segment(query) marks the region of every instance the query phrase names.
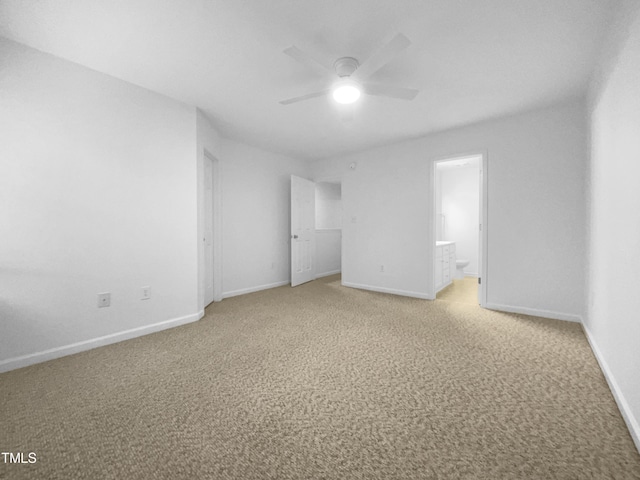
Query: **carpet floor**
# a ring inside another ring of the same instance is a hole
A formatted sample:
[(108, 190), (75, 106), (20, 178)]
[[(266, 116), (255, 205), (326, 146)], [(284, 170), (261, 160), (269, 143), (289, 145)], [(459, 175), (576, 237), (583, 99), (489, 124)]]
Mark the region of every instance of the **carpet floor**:
[(14, 479), (519, 479), (640, 479), (640, 458), (579, 324), (483, 310), (476, 304), (444, 299), (431, 302), (342, 287), (335, 275), (294, 288), (283, 287), (224, 300), (210, 306), (199, 322), (2, 374), (0, 378), (0, 448), (4, 452), (36, 452), (36, 464), (7, 464), (0, 461), (0, 479)]

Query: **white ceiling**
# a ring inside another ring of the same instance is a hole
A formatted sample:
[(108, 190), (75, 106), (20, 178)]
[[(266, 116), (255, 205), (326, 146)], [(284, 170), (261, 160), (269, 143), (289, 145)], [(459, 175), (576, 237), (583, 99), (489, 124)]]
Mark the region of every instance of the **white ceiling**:
[[(0, 35), (200, 107), (224, 136), (297, 158), (314, 159), (338, 155), (541, 106), (584, 93), (616, 0), (161, 0), (0, 0)], [(399, 32), (407, 36), (413, 44), (372, 77), (372, 81), (420, 89), (418, 96), (411, 102), (377, 97), (363, 97), (352, 122), (344, 123), (329, 98), (318, 98), (284, 107), (278, 101), (326, 88), (332, 79), (321, 76), (281, 52), (291, 44), (329, 63), (341, 56), (353, 56), (362, 62)]]

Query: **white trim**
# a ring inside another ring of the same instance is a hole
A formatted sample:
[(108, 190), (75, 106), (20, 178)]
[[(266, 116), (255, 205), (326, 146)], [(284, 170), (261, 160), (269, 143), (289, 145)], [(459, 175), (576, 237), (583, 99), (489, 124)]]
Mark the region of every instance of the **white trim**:
[(223, 275), (222, 272), (222, 183), (220, 163), (219, 159), (213, 155), (205, 148), (203, 150), (203, 157), (206, 157), (212, 161), (213, 173), (213, 247), (213, 302), (219, 302), (223, 299), (222, 284)]
[(481, 244), (479, 277), (482, 279), (482, 283), (478, 285), (479, 291), (479, 303), (481, 307), (486, 307), (488, 300), (488, 277), (488, 225), (489, 223), (488, 218), (489, 214), (488, 207), (488, 151), (483, 149), (481, 160), (481, 196), (480, 203), (481, 213), (480, 220), (482, 223)]
[(422, 299), (433, 300), (433, 297), (421, 292), (417, 292), (394, 289), (383, 287), (352, 283), (348, 282), (342, 282), (342, 285), (347, 287), (366, 290), (397, 295), (409, 297)]
[(613, 374), (588, 329), (583, 322), (582, 327), (586, 337), (606, 380), (629, 431), (638, 452), (640, 452), (640, 424), (634, 416), (632, 411), (621, 390), (617, 383)]
[(573, 322), (582, 323), (582, 318), (578, 315), (565, 313), (538, 309), (526, 307), (520, 307), (493, 303), (489, 303), (484, 306), (489, 310), (493, 310), (539, 317)]
[(276, 282), (270, 284), (266, 284), (258, 286), (241, 289), (236, 290), (228, 292), (223, 292), (222, 297), (223, 299), (255, 292), (283, 286), (291, 284), (289, 280), (284, 281)]
[(333, 175), (325, 176), (327, 175), (323, 176), (317, 177), (310, 179), (315, 183), (325, 183), (342, 184), (342, 175)]
[(331, 271), (318, 274), (316, 274), (316, 278), (320, 278), (341, 273), (341, 270), (339, 269), (337, 270)]
[(204, 309), (196, 313), (147, 325), (87, 340), (30, 354), (16, 357), (0, 361), (0, 373), (20, 368), (58, 358), (103, 346), (112, 344), (190, 323), (197, 321), (204, 316)]

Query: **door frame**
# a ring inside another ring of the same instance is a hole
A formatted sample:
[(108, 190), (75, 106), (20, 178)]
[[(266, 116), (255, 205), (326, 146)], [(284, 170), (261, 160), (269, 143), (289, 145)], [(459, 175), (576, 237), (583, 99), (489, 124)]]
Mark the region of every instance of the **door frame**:
[(326, 175), (322, 176), (314, 177), (312, 181), (315, 183), (339, 183), (341, 187), (341, 201), (342, 207), (341, 230), (341, 234), (340, 249), (341, 253), (340, 264), (340, 272), (341, 278), (340, 282), (342, 283), (344, 276), (345, 255), (344, 240), (344, 230), (346, 222), (344, 214), (344, 205), (343, 201), (344, 195), (344, 175)]
[(430, 183), (431, 189), (431, 227), (429, 248), (431, 269), (431, 285), (430, 298), (436, 299), (435, 282), (435, 249), (437, 225), (436, 199), (436, 174), (437, 164), (462, 158), (474, 156), (480, 156), (479, 203), (479, 218), (481, 229), (479, 233), (479, 275), (480, 281), (478, 291), (478, 299), (480, 307), (485, 307), (487, 303), (487, 292), (489, 283), (488, 272), (488, 233), (489, 229), (488, 220), (488, 150), (473, 150), (465, 152), (436, 157), (432, 159), (431, 179)]
[(212, 240), (213, 246), (213, 301), (218, 302), (222, 300), (222, 187), (221, 171), (219, 159), (204, 148), (201, 157), (201, 179), (200, 183), (201, 189), (201, 215), (198, 241), (200, 246), (199, 251), (201, 274), (199, 275), (200, 279), (200, 285), (201, 295), (200, 302), (203, 308), (207, 306), (204, 303), (204, 294), (206, 287), (206, 277), (205, 273), (207, 266), (205, 263), (206, 256), (204, 250), (204, 232), (205, 224), (204, 217), (206, 209), (204, 204), (205, 198), (204, 191), (205, 187), (204, 161), (212, 161), (213, 192), (212, 197), (213, 203), (212, 207), (213, 219), (213, 236)]

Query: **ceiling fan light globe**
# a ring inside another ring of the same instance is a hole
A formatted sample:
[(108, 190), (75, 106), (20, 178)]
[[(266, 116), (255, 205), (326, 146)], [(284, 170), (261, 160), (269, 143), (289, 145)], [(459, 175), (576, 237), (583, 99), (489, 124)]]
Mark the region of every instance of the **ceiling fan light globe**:
[(359, 99), (361, 95), (361, 91), (358, 85), (354, 83), (343, 83), (335, 87), (332, 92), (333, 99), (338, 103), (343, 104), (350, 104), (355, 102)]

